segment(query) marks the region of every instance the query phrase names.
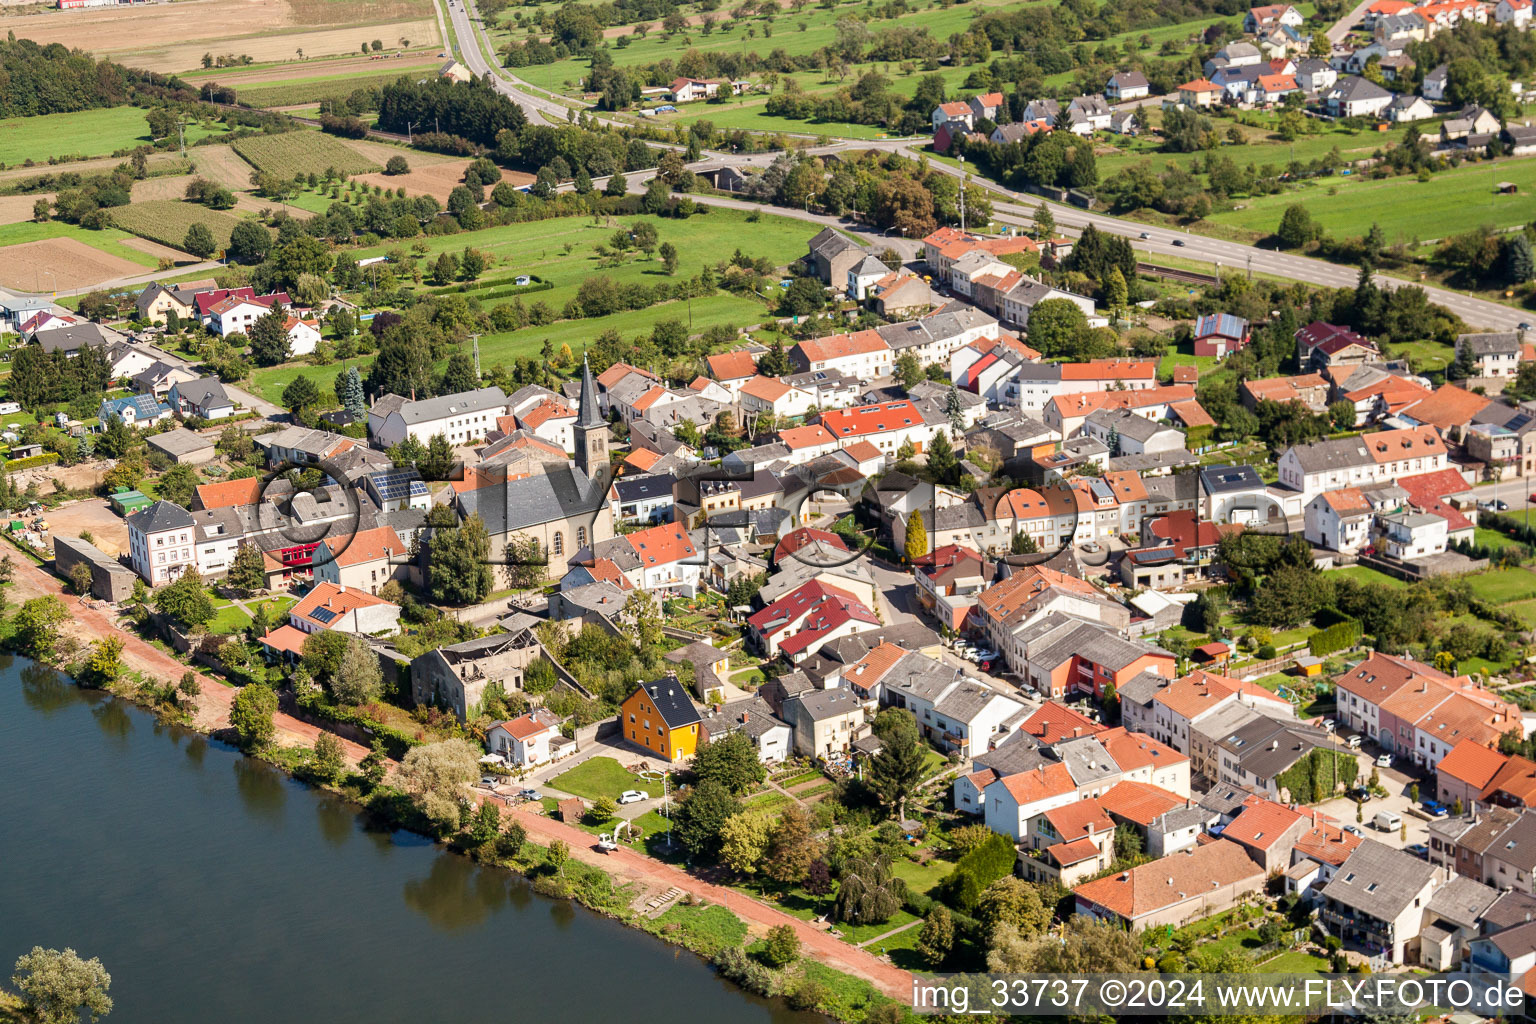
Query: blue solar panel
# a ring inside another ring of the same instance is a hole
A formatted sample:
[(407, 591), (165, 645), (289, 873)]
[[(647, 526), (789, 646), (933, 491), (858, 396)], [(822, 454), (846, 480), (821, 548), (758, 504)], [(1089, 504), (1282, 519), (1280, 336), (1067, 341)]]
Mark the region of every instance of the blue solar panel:
[(336, 617), (336, 613), (330, 609), (322, 607), (314, 609), (309, 616), (322, 623), (328, 623)]

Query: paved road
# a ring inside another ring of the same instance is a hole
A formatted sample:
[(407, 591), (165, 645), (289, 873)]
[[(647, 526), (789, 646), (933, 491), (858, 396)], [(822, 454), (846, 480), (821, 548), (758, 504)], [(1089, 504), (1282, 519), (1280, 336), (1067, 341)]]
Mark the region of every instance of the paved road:
[(1342, 17), (1327, 30), (1326, 35), (1330, 43), (1338, 43), (1350, 32), (1353, 27), (1361, 21), (1365, 14), (1366, 10), (1375, 0), (1361, 0), (1352, 10)]

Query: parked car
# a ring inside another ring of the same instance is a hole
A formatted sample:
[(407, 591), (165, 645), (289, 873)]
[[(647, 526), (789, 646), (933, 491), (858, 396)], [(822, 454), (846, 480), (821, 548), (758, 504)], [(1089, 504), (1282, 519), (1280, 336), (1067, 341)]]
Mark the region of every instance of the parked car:
[(523, 788), (519, 794), (522, 798), (532, 800), (541, 798), (538, 790), (533, 788)]
[(1375, 761), (1376, 767), (1386, 768), (1391, 767), (1393, 760), (1393, 755), (1384, 753), (1378, 756)]
[(994, 650), (985, 648), (977, 651), (978, 656), (985, 661), (995, 660), (998, 656), (998, 652)]
[(1428, 847), (1422, 843), (1417, 843), (1406, 846), (1405, 851), (1413, 855), (1428, 860)]
[(1437, 801), (1429, 800), (1423, 800), (1422, 805), (1423, 809), (1432, 816), (1439, 817), (1448, 815), (1449, 810), (1444, 804)]
[(1352, 824), (1347, 824), (1343, 827), (1343, 831), (1362, 838), (1364, 834), (1362, 829), (1358, 825)]
[(618, 803), (622, 805), (643, 801), (649, 799), (649, 795), (647, 791), (628, 790), (623, 792), (619, 798)]
[(1496, 500), (1494, 503), (1496, 510), (1501, 512), (1510, 510), (1510, 505), (1505, 500)]
[(1401, 816), (1395, 812), (1384, 810), (1376, 813), (1372, 821), (1375, 828), (1384, 832), (1389, 832), (1397, 830), (1401, 827), (1402, 821)]
[(488, 775), (481, 778), (479, 785), (488, 789), (493, 789), (498, 785), (500, 780), (496, 776)]
[(1363, 741), (1361, 734), (1354, 734), (1349, 736), (1346, 743), (1350, 750), (1359, 750)]
[(1367, 802), (1374, 796), (1367, 786), (1357, 786), (1350, 792), (1349, 796), (1353, 799), (1363, 802)]

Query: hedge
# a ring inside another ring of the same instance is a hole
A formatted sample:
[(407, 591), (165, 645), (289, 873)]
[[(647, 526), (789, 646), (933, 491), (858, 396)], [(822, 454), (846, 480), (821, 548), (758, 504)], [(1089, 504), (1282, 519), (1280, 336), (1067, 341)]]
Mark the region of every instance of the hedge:
[(946, 902), (961, 910), (969, 912), (974, 910), (983, 891), (994, 882), (1013, 873), (1018, 855), (1012, 839), (999, 832), (961, 858), (954, 869), (941, 883)]
[(1340, 650), (1351, 648), (1362, 638), (1362, 627), (1358, 620), (1346, 619), (1312, 633), (1308, 639), (1308, 648), (1311, 656), (1321, 658)]
[(13, 460), (0, 460), (0, 467), (6, 472), (54, 464), (60, 460), (60, 454), (56, 452), (47, 452), (42, 454), (25, 458)]
[(1277, 776), (1275, 780), (1276, 787), (1289, 790), (1290, 801), (1294, 803), (1312, 803), (1317, 792), (1313, 780), (1319, 781), (1325, 797), (1331, 797), (1336, 791), (1338, 783), (1342, 783), (1346, 789), (1355, 783), (1359, 774), (1359, 763), (1354, 754), (1317, 747), (1291, 767)]
[(361, 714), (358, 709), (346, 706), (331, 704), (318, 694), (308, 699), (302, 698), (297, 702), (302, 709), (316, 717), (338, 723), (349, 724), (368, 730), (373, 736), (381, 741), (390, 757), (399, 760), (411, 749), (421, 743), (414, 737), (386, 724), (378, 722)]

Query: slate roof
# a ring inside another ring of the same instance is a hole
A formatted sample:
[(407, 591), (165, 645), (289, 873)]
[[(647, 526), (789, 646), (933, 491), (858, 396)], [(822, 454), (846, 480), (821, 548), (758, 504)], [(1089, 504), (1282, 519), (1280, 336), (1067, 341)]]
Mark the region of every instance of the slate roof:
[(506, 396), (500, 387), (495, 386), (469, 392), (404, 403), (399, 410), (401, 417), (407, 425), (414, 425), (444, 418), (450, 416), (503, 407), (507, 404)]
[(495, 536), (551, 521), (596, 513), (606, 499), (606, 493), (575, 466), (555, 465), (549, 471), (515, 480), (503, 481), (456, 495), (463, 515), (479, 514), (485, 522), (488, 533)]
[(645, 501), (664, 496), (671, 496), (676, 482), (675, 478), (671, 473), (622, 476), (614, 481), (613, 488), (621, 502), (632, 502)]
[(1393, 921), (1435, 877), (1438, 869), (1417, 857), (1373, 841), (1362, 843), (1346, 860), (1323, 890), (1322, 895), (1382, 921)]
[(146, 536), (165, 531), (191, 528), (196, 524), (193, 516), (185, 509), (168, 501), (159, 500), (149, 507), (128, 517), (127, 522), (131, 528), (135, 529)]
[(630, 696), (643, 690), (670, 729), (698, 724), (703, 721), (698, 710), (688, 696), (685, 688), (674, 676), (642, 684)]

